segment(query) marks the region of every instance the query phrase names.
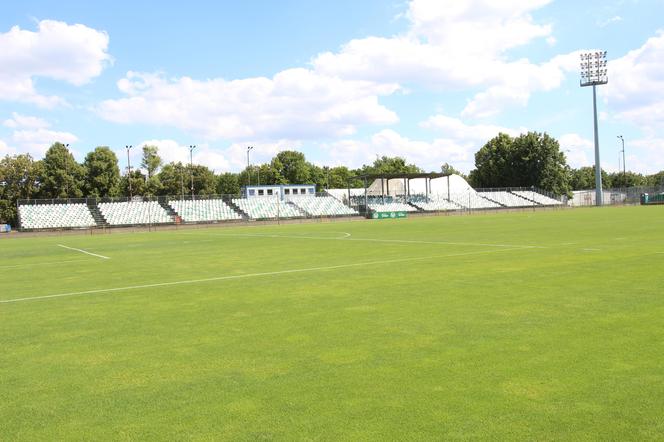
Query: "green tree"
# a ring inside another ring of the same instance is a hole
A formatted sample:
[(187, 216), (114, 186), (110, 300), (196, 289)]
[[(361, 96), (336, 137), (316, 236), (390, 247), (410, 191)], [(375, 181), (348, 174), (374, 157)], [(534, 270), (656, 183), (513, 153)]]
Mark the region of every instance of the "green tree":
[(345, 166), (337, 166), (329, 169), (329, 188), (347, 188), (349, 185), (350, 179), (353, 175), (349, 169)]
[(513, 139), (508, 135), (500, 132), (497, 136), (487, 142), (475, 155), (475, 169), (470, 172), (469, 177), (470, 184), (474, 187), (480, 188), (485, 187), (501, 187), (510, 186), (513, 180), (514, 168), (512, 163), (514, 154), (513, 150)]
[[(572, 169), (570, 173), (570, 186), (572, 190), (588, 190), (595, 189), (595, 167), (587, 166), (576, 169)], [(601, 173), (602, 177), (602, 188), (609, 188), (613, 185), (610, 175), (602, 169)]]
[(146, 170), (148, 179), (156, 175), (159, 169), (162, 165), (162, 160), (158, 153), (158, 147), (153, 145), (145, 145), (142, 149), (142, 156), (141, 167)]
[(17, 214), (16, 209), (18, 200), (23, 199), (32, 199), (40, 193), (40, 181), (43, 174), (43, 164), (39, 161), (34, 161), (28, 153), (14, 156), (7, 156), (0, 160), (0, 223), (17, 226)]
[(162, 165), (162, 160), (158, 153), (158, 147), (153, 145), (145, 145), (142, 149), (142, 156), (141, 167), (146, 171), (147, 175), (145, 189), (145, 193), (148, 195), (156, 195), (162, 192), (162, 184), (157, 174), (159, 169)]
[(83, 164), (86, 173), (85, 186), (85, 191), (87, 195), (101, 197), (114, 196), (118, 196), (120, 192), (120, 172), (118, 164), (118, 159), (115, 153), (107, 146), (99, 146), (93, 151), (87, 154)]
[(271, 160), (271, 165), (274, 170), (275, 176), (275, 181), (284, 181), (279, 184), (310, 184), (312, 179), (310, 164), (307, 162), (303, 153), (295, 151), (281, 151)]
[(190, 176), (188, 171), (189, 169), (180, 162), (172, 162), (163, 166), (157, 176), (161, 185), (161, 194), (163, 195), (178, 196), (190, 193)]
[(240, 195), (240, 189), (239, 176), (240, 175), (228, 172), (219, 175), (217, 179), (217, 193), (223, 195)]
[[(142, 196), (147, 194), (146, 189), (146, 176), (139, 170), (131, 170), (131, 176), (125, 175), (121, 178), (120, 183), (120, 191), (121, 195), (128, 196)], [(129, 187), (129, 178), (131, 181), (131, 193)]]
[(452, 174), (459, 175), (463, 177), (465, 177), (465, 175), (461, 172), (448, 163), (444, 163), (441, 167), (441, 173), (448, 174)]
[(41, 191), (41, 197), (46, 198), (67, 198), (72, 197), (79, 198), (84, 195), (85, 171), (84, 167), (77, 162), (67, 147), (61, 143), (56, 142), (48, 149), (43, 160), (43, 171)]
[(647, 185), (650, 186), (664, 186), (664, 170), (652, 175), (647, 176)]
[(413, 164), (408, 164), (404, 157), (393, 157), (383, 156), (376, 159), (372, 165), (365, 165), (359, 170), (360, 174), (387, 174), (410, 173), (420, 173), (423, 171), (419, 167)]
[[(217, 180), (212, 170), (205, 166), (199, 165), (193, 165), (193, 170), (190, 165), (186, 167), (185, 173), (185, 177), (190, 177), (190, 171), (193, 171), (193, 177), (194, 191), (195, 195), (214, 195), (216, 192), (217, 184)], [(189, 193), (191, 193), (191, 181), (189, 181)]]
[(566, 195), (570, 192), (569, 171), (564, 154), (560, 150), (557, 140), (544, 133), (530, 132), (512, 139), (509, 135), (501, 133), (483, 146), (475, 155), (475, 168), (470, 175), (471, 184), (475, 187), (524, 187), (535, 186), (558, 195)]
[(626, 173), (620, 172), (616, 172), (609, 174), (609, 178), (611, 182), (611, 188), (623, 188), (639, 186), (648, 186), (648, 179), (641, 174), (629, 171), (626, 171)]

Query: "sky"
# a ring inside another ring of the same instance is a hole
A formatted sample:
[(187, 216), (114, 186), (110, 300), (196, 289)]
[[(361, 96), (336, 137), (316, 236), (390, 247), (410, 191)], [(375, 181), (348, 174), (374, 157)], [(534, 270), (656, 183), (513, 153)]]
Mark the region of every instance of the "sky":
[(601, 166), (612, 172), (622, 167), (620, 134), (625, 140), (626, 169), (649, 174), (664, 170), (664, 4), (661, 0), (398, 0), (333, 0), (160, 1), (0, 0), (0, 156), (27, 153), (39, 159), (54, 141), (66, 143), (80, 162), (95, 146), (110, 146), (126, 168), (126, 145), (136, 146), (130, 151), (132, 166), (140, 163), (140, 146), (157, 145), (164, 161), (189, 161), (189, 145), (195, 145), (193, 161), (221, 172), (237, 172), (247, 166), (247, 146), (251, 146), (251, 164), (267, 162), (280, 150), (299, 150), (315, 165), (360, 167), (383, 155), (403, 157), (427, 171), (438, 171), (445, 162), (466, 173), (474, 168), (474, 153), (501, 131), (514, 136), (529, 131), (546, 132), (558, 140), (572, 168), (594, 165), (592, 88), (579, 86), (581, 52), (607, 50), (609, 84), (597, 87)]

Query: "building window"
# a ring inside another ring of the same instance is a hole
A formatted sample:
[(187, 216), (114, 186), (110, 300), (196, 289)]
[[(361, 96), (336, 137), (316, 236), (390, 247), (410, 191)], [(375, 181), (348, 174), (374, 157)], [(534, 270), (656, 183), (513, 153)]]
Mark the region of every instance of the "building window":
[(265, 195), (264, 194), (264, 190), (263, 189), (259, 189), (258, 191), (258, 195), (261, 196)]
[(294, 195), (298, 194), (298, 189), (294, 188), (293, 191), (293, 193)]
[(273, 189), (268, 189), (267, 191), (267, 195), (271, 195), (269, 196), (273, 195)]
[(284, 193), (285, 195), (289, 195), (290, 193), (290, 189), (284, 189)]
[(306, 189), (302, 188), (301, 190), (300, 188), (300, 193), (302, 194), (306, 194), (306, 192), (307, 194)]
[(249, 195), (252, 196), (256, 195), (255, 194), (255, 190), (254, 189), (250, 189), (249, 191)]

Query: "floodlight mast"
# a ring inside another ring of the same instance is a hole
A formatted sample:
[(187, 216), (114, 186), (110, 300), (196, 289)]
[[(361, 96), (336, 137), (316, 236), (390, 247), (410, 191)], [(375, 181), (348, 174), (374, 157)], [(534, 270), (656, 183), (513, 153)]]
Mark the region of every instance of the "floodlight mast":
[(598, 51), (581, 54), (581, 74), (580, 87), (592, 86), (593, 90), (594, 139), (595, 153), (595, 178), (596, 200), (596, 205), (602, 206), (602, 184), (600, 158), (598, 136), (598, 127), (596, 97), (596, 86), (608, 83), (606, 55), (607, 51)]

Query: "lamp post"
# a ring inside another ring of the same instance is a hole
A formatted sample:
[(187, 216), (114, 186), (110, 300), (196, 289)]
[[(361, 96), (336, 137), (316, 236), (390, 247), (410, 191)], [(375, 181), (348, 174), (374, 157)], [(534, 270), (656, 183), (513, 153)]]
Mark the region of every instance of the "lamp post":
[(606, 55), (607, 51), (598, 51), (581, 54), (581, 74), (580, 87), (592, 86), (593, 90), (594, 139), (595, 151), (595, 176), (596, 198), (596, 205), (602, 206), (602, 185), (598, 133), (597, 107), (596, 100), (596, 86), (608, 83)]
[(249, 157), (250, 151), (255, 147), (251, 146), (247, 146), (247, 165), (248, 181), (248, 185), (251, 185), (251, 180), (250, 161), (250, 155)]
[(191, 145), (189, 146), (190, 156), (190, 167), (191, 187), (191, 192), (192, 202), (194, 199), (194, 191), (193, 170), (193, 151), (196, 147), (196, 145)]
[(181, 200), (184, 200), (184, 191), (183, 176), (183, 172), (184, 166), (183, 168), (182, 163), (178, 163), (179, 165), (178, 169), (179, 169), (181, 185)]
[[(68, 183), (68, 155), (65, 155), (64, 159), (65, 173), (65, 178), (64, 176), (65, 182), (65, 188), (66, 198), (69, 198)], [(66, 150), (68, 154), (69, 152), (68, 150), (69, 144), (64, 144)]]
[(130, 153), (130, 151), (133, 147), (133, 145), (126, 145), (127, 157), (128, 180), (129, 194), (131, 200), (132, 197), (131, 174)]
[(617, 138), (621, 140), (622, 144), (622, 148), (621, 153), (622, 153), (623, 171), (623, 178), (624, 186), (627, 187), (626, 178), (625, 154), (625, 146), (624, 139), (622, 135), (618, 135)]

